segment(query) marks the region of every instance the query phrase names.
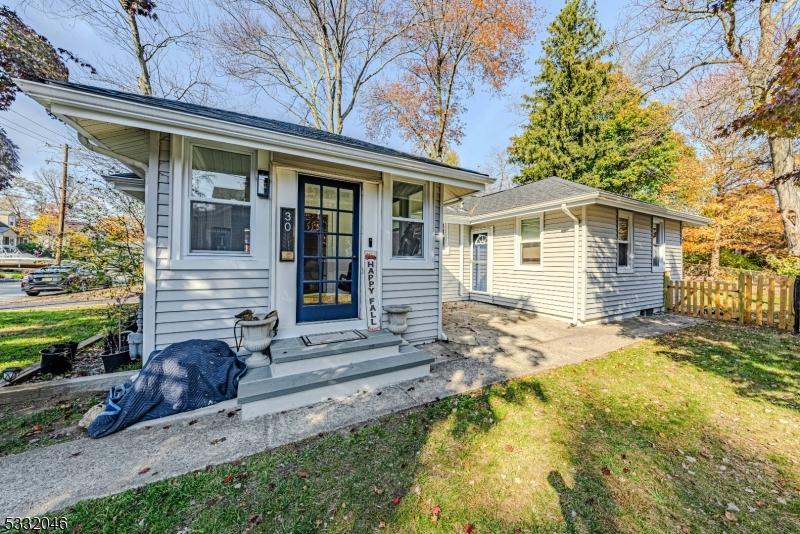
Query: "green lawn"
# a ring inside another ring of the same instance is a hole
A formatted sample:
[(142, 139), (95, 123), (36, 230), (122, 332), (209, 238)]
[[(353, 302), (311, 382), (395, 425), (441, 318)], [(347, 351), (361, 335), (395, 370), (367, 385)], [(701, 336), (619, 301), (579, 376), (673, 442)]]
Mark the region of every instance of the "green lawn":
[(11, 366), (23, 367), (39, 361), (39, 351), (55, 343), (71, 340), (80, 341), (102, 332), (108, 323), (105, 306), (66, 309), (22, 310), (0, 311), (0, 369)]
[(250, 457), (243, 462), (213, 468), (78, 505), (66, 511), (71, 526), (82, 532), (374, 532), (755, 532), (800, 532), (800, 339), (770, 331), (716, 323), (646, 341), (595, 360), (485, 389), (478, 394), (459, 396), (364, 425)]

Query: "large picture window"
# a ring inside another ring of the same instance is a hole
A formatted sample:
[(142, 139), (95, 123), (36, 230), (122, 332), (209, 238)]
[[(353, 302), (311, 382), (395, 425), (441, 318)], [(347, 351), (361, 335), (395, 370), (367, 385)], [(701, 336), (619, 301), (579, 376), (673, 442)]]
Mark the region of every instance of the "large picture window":
[(618, 271), (623, 272), (629, 272), (633, 270), (633, 219), (632, 214), (620, 211), (617, 218), (617, 253)]
[(539, 215), (529, 218), (523, 218), (518, 221), (518, 248), (517, 253), (518, 261), (518, 265), (522, 267), (540, 267), (542, 264), (542, 238), (543, 216)]
[(190, 202), (190, 252), (217, 252), (250, 253), (251, 191), (252, 159), (250, 155), (197, 146), (191, 148), (191, 176), (189, 196)]
[(425, 194), (425, 187), (421, 184), (394, 181), (392, 187), (392, 256), (396, 258), (424, 258)]

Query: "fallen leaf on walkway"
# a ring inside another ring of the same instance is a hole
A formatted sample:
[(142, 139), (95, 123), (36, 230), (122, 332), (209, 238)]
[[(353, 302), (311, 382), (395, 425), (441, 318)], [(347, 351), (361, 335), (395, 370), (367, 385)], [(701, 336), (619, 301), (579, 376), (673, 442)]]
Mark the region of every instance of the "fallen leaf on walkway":
[(227, 412), (227, 417), (234, 417), (236, 413), (236, 411), (234, 410)]
[(220, 443), (226, 441), (226, 437), (221, 437), (211, 441), (210, 444), (215, 445)]
[(194, 419), (188, 422), (188, 426), (191, 426), (197, 423), (199, 421), (196, 419)]
[(172, 427), (169, 424), (164, 426), (163, 425), (162, 429), (167, 430)]
[(145, 474), (150, 471), (150, 467), (145, 467), (139, 471), (138, 474), (141, 475)]
[(76, 452), (69, 455), (72, 457), (76, 457), (80, 455), (81, 453), (81, 451)]

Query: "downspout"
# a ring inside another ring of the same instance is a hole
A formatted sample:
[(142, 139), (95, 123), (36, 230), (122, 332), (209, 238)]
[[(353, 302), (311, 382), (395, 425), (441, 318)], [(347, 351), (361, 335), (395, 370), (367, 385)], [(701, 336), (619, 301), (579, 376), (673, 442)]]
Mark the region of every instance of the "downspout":
[(568, 216), (573, 222), (574, 245), (573, 248), (573, 298), (572, 311), (573, 309), (572, 326), (578, 326), (578, 299), (579, 251), (579, 220), (567, 207), (565, 203), (562, 203), (561, 208), (562, 212)]
[(443, 253), (442, 246), (444, 239), (444, 233), (446, 229), (444, 221), (444, 215), (441, 202), (442, 186), (439, 186), (440, 201), (437, 207), (440, 211), (439, 222), (440, 227), (436, 235), (438, 253), (436, 262), (438, 275), (438, 317), (437, 321), (438, 339), (445, 342), (449, 340), (444, 332), (443, 325), (443, 272), (442, 257)]

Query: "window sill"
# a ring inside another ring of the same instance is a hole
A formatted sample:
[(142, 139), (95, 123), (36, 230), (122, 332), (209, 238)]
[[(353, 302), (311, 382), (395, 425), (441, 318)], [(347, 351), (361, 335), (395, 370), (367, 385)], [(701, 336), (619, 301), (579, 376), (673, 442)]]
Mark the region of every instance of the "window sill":
[(515, 271), (542, 271), (543, 269), (543, 265), (526, 265), (518, 264), (513, 267), (514, 272)]
[(390, 258), (384, 262), (383, 267), (385, 269), (397, 269), (420, 270), (431, 270), (435, 268), (434, 262), (432, 260), (420, 259), (406, 259)]
[(631, 267), (618, 267), (617, 269), (617, 273), (620, 274), (633, 274), (635, 270)]
[(489, 291), (470, 290), (469, 294), (474, 294), (486, 296), (491, 296), (491, 293), (487, 292)]
[(243, 256), (228, 256), (228, 257), (216, 255), (191, 255), (184, 258), (178, 259), (174, 259), (169, 261), (168, 269), (181, 270), (181, 269), (204, 270), (269, 270), (269, 264), (266, 260)]

